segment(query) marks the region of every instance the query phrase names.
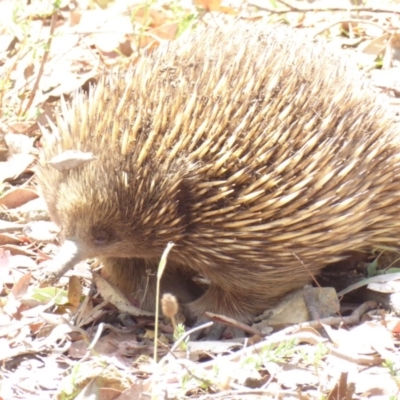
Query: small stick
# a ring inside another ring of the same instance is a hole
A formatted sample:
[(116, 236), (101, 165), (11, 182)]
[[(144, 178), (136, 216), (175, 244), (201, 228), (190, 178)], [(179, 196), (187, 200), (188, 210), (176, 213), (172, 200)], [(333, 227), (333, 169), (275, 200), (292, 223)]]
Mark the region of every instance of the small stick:
[(269, 12), (273, 14), (282, 14), (296, 12), (360, 12), (383, 13), (400, 13), (400, 9), (394, 8), (386, 8), (364, 7), (302, 7), (297, 7), (287, 3), (286, 1), (276, 0), (280, 3), (289, 8), (285, 10), (276, 10), (265, 6), (260, 2), (252, 1), (248, 1), (248, 5), (253, 6), (258, 8)]
[(160, 291), (160, 286), (161, 278), (165, 269), (168, 255), (175, 243), (169, 242), (166, 247), (162, 255), (159, 265), (157, 273), (156, 299), (155, 325), (154, 351), (154, 361), (157, 362), (157, 345), (158, 341), (159, 319), (159, 313)]
[(52, 41), (54, 32), (56, 26), (58, 11), (55, 10), (52, 15), (51, 20), (49, 38), (47, 42), (45, 50), (39, 70), (27, 104), (23, 113), (25, 115), (31, 106), (36, 95), (37, 90), (39, 85), (39, 83), (43, 74), (45, 64), (46, 64), (48, 59)]

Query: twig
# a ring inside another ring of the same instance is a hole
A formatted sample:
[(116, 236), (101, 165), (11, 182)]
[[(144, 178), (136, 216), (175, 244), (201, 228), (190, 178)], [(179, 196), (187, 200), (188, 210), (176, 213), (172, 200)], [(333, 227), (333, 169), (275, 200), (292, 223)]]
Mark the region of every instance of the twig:
[(279, 10), (273, 9), (263, 5), (258, 2), (254, 1), (249, 1), (248, 4), (250, 5), (269, 12), (273, 14), (282, 14), (294, 12), (360, 12), (383, 13), (400, 13), (400, 8), (386, 8), (364, 7), (314, 7), (294, 6), (281, 0), (276, 0), (280, 3), (289, 8), (285, 10)]
[(357, 308), (350, 316), (344, 317), (329, 317), (302, 323), (291, 326), (283, 330), (286, 334), (294, 332), (302, 328), (306, 328), (321, 329), (325, 325), (333, 326), (335, 325), (339, 325), (343, 323), (347, 325), (355, 325), (359, 323), (362, 316), (364, 314), (368, 311), (377, 308), (377, 302), (373, 301), (367, 301)]
[(291, 390), (278, 390), (256, 389), (249, 389), (245, 390), (228, 390), (213, 394), (207, 394), (206, 396), (202, 396), (197, 399), (201, 400), (212, 399), (217, 399), (221, 398), (226, 399), (234, 399), (243, 398), (246, 396), (258, 396), (254, 398), (258, 398), (266, 396), (271, 399), (274, 398), (284, 398), (285, 395), (291, 398), (296, 398), (301, 399), (301, 393)]
[(211, 321), (198, 326), (197, 326), (191, 329), (186, 332), (176, 341), (171, 349), (171, 352), (175, 351), (178, 347), (188, 336), (197, 331), (205, 329), (213, 325), (213, 322)]
[(254, 335), (258, 335), (262, 337), (264, 336), (262, 332), (256, 328), (250, 326), (246, 324), (240, 322), (232, 318), (227, 317), (223, 315), (216, 314), (209, 312), (205, 312), (206, 316), (212, 320), (212, 321), (237, 328), (238, 328), (250, 334)]
[[(345, 354), (338, 350), (328, 342), (329, 341), (312, 332), (306, 331), (297, 332), (289, 335), (287, 330), (283, 330), (268, 337), (264, 340), (246, 348), (225, 356), (223, 357), (224, 363), (232, 362), (236, 362), (243, 358), (248, 357), (254, 354), (257, 354), (267, 346), (278, 347), (283, 342), (291, 340), (296, 340), (300, 343), (307, 343), (312, 345), (323, 344), (327, 347), (330, 353), (340, 358), (363, 365), (376, 365), (382, 362), (381, 356), (367, 355), (359, 355), (355, 356), (350, 354)], [(208, 370), (213, 369), (219, 362), (219, 358), (213, 360), (204, 362), (201, 367)]]
[(364, 20), (358, 19), (342, 19), (344, 20), (339, 20), (329, 24), (318, 31), (312, 35), (315, 37), (327, 30), (338, 24), (344, 23), (348, 23), (365, 24), (374, 26), (379, 28), (384, 32), (390, 34), (392, 34), (392, 32), (376, 23)]
[(7, 233), (22, 232), (25, 227), (25, 225), (17, 224), (10, 223), (10, 226), (2, 227), (0, 227), (0, 233)]
[(171, 362), (171, 357), (177, 362), (195, 379), (204, 384), (208, 386), (210, 386), (214, 383), (212, 381), (201, 377), (195, 374), (185, 363), (186, 362), (191, 360), (188, 360), (179, 358), (173, 353), (175, 345), (171, 350), (170, 350), (168, 346), (161, 342), (160, 342), (162, 346), (163, 347), (167, 350), (168, 354), (159, 362), (158, 367), (160, 368), (164, 366), (166, 362), (166, 361)]
[[(351, 316), (347, 317), (340, 317), (326, 318), (316, 321), (307, 322), (295, 325), (282, 330), (271, 335), (264, 340), (246, 348), (224, 357), (224, 361), (235, 362), (259, 351), (266, 345), (273, 345), (278, 346), (282, 341), (289, 340), (296, 338), (300, 341), (315, 345), (319, 343), (323, 343), (328, 346), (326, 339), (309, 332), (297, 332), (302, 328), (308, 327), (317, 328), (321, 328), (323, 324), (329, 325), (338, 324), (344, 322), (348, 324), (352, 324), (357, 323), (365, 312), (376, 307), (377, 303), (373, 301), (369, 301), (364, 303), (353, 312)], [(377, 362), (377, 358), (373, 356), (365, 356), (356, 358), (341, 353), (334, 348), (329, 346), (329, 349), (331, 353), (345, 359), (364, 365), (372, 365)], [(203, 363), (203, 367), (207, 369), (214, 367), (217, 361), (213, 360)]]
[(52, 15), (51, 19), (50, 28), (49, 38), (46, 45), (45, 50), (39, 70), (34, 84), (27, 104), (24, 110), (23, 114), (26, 114), (32, 104), (37, 92), (42, 75), (43, 75), (44, 67), (47, 62), (49, 55), (53, 37), (57, 21), (58, 11), (55, 10)]
[(314, 275), (310, 270), (304, 263), (296, 253), (292, 252), (291, 254), (300, 262), (302, 266), (310, 276), (310, 277), (314, 283), (315, 283), (317, 287), (321, 288), (320, 284), (319, 284)]
[[(374, 301), (367, 301), (357, 308), (350, 316), (344, 317), (329, 317), (321, 319), (305, 322), (291, 326), (282, 331), (287, 334), (292, 333), (301, 328), (309, 327), (315, 329), (321, 329), (324, 325), (335, 326), (344, 323), (348, 325), (355, 325), (359, 323), (362, 316), (364, 314), (368, 311), (376, 308), (378, 304)], [(231, 318), (226, 317), (222, 315), (206, 312), (207, 317), (211, 319), (212, 321), (226, 325), (236, 327), (248, 333), (262, 337), (266, 336), (258, 329), (239, 322)], [(196, 328), (196, 330), (204, 328), (204, 326)], [(184, 337), (192, 332), (188, 331)]]

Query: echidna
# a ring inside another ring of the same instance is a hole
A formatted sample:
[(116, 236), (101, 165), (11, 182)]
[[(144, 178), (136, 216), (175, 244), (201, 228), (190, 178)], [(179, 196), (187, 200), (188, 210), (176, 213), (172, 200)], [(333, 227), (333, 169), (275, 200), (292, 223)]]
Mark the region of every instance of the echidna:
[[(148, 311), (154, 306), (154, 283), (148, 287), (146, 269), (154, 271), (168, 242), (176, 244), (169, 255), (164, 290), (178, 294), (196, 317), (210, 311), (249, 321), (286, 293), (305, 284), (327, 264), (338, 260), (345, 251), (374, 246), (397, 247), (400, 234), (400, 182), (398, 132), (392, 114), (379, 96), (367, 87), (360, 73), (321, 44), (306, 38), (291, 29), (240, 23), (225, 27), (211, 27), (174, 42), (142, 57), (126, 74), (105, 75), (89, 95), (77, 94), (58, 121), (58, 129), (46, 143), (39, 173), (40, 183), (52, 217), (62, 229), (67, 257), (63, 263), (69, 266), (84, 258), (99, 257), (108, 276), (128, 294), (134, 294)], [(73, 169), (60, 172), (46, 164), (53, 156), (70, 149), (94, 153), (97, 159)], [(210, 286), (200, 299), (190, 283), (193, 273), (208, 278)]]

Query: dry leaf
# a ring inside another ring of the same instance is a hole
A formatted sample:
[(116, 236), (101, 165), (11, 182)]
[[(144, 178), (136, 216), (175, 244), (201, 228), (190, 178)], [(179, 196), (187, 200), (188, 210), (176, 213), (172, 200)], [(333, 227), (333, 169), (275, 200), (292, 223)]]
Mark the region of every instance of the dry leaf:
[[(73, 358), (75, 359), (79, 359), (85, 356), (87, 353), (90, 343), (84, 340), (77, 340), (73, 342), (72, 342), (70, 347), (68, 350), (68, 355)], [(95, 348), (97, 352), (96, 345), (95, 347)]]
[[(388, 281), (384, 283), (371, 283), (367, 285), (367, 288), (376, 292), (385, 293), (400, 293), (400, 279), (398, 276), (397, 279), (393, 279), (388, 278)], [(392, 274), (388, 274), (386, 275), (390, 275)]]
[(36, 253), (28, 248), (20, 245), (16, 245), (8, 244), (6, 245), (4, 245), (3, 248), (10, 251), (12, 255), (22, 255), (32, 257), (32, 258), (36, 256)]
[(15, 38), (15, 36), (11, 34), (3, 34), (1, 35), (0, 36), (0, 53), (8, 51), (8, 50), (12, 44)]
[(336, 344), (338, 352), (350, 356), (364, 355), (367, 354), (373, 355), (378, 349), (380, 354), (388, 353), (386, 349), (393, 349), (394, 345), (392, 336), (388, 329), (378, 323), (371, 321), (366, 321), (364, 323), (349, 330), (340, 329), (336, 330), (328, 326), (324, 325), (324, 326), (332, 341)]
[[(21, 243), (21, 240), (14, 234), (3, 233), (1, 234), (0, 232), (0, 246), (10, 244), (14, 245), (17, 244)], [(1, 232), (1, 227), (0, 230)], [(17, 225), (16, 223), (15, 225)], [(16, 228), (15, 230), (17, 230)]]
[(11, 256), (10, 252), (4, 249), (5, 248), (0, 248), (0, 293), (2, 292), (4, 283), (8, 280), (9, 275), (10, 271), (10, 262)]
[(357, 378), (355, 381), (356, 393), (361, 393), (366, 394), (367, 397), (371, 399), (394, 399), (398, 398), (398, 387), (394, 378), (390, 374), (389, 369), (375, 368), (369, 368), (369, 369), (361, 371), (357, 374)]
[(31, 274), (29, 273), (22, 276), (14, 285), (11, 291), (7, 297), (7, 302), (3, 308), (3, 311), (10, 316), (15, 316), (18, 312), (21, 305), (20, 299), (26, 294), (31, 280)]
[(72, 69), (72, 66), (66, 65), (59, 73), (59, 77), (56, 85), (52, 86), (47, 91), (36, 98), (34, 104), (37, 105), (48, 100), (49, 98), (53, 97), (58, 98), (64, 95), (70, 94), (80, 89), (88, 82), (98, 75), (96, 68), (94, 68), (90, 71), (85, 73), (78, 74), (70, 71), (69, 69)]
[(28, 202), (17, 208), (4, 211), (10, 220), (18, 221), (21, 225), (23, 223), (28, 223), (31, 221), (39, 221), (45, 219), (49, 219), (49, 213), (48, 215), (47, 205), (43, 197), (39, 197), (35, 199)]
[(229, 15), (233, 15), (234, 16), (239, 15), (239, 12), (233, 8), (232, 7), (222, 6), (220, 7), (219, 7), (218, 11), (225, 14)]
[(0, 205), (8, 209), (13, 209), (17, 207), (21, 206), (26, 203), (39, 197), (37, 191), (30, 189), (21, 187), (17, 187), (11, 189), (4, 194), (0, 198)]
[(374, 56), (375, 57), (379, 55), (384, 49), (386, 45), (388, 38), (389, 40), (390, 34), (388, 33), (383, 34), (383, 35), (376, 37), (369, 41), (362, 44), (358, 47), (358, 51), (365, 54)]
[(19, 299), (26, 295), (32, 277), (31, 273), (27, 273), (22, 276), (14, 285), (11, 291), (11, 292), (15, 299)]
[(85, 152), (74, 150), (68, 150), (52, 158), (49, 164), (59, 171), (62, 171), (71, 169), (76, 168), (81, 165), (97, 158), (90, 152)]
[[(272, 309), (265, 312), (261, 317), (257, 317), (256, 321), (262, 320), (252, 325), (264, 333), (267, 333), (270, 327), (279, 328), (287, 326), (292, 324), (304, 322), (310, 320), (309, 312), (304, 299), (304, 290), (300, 288), (300, 290), (293, 292), (286, 296)], [(338, 304), (337, 295), (334, 289), (328, 287), (326, 288), (312, 288), (310, 291), (314, 293), (315, 299), (313, 304), (321, 315), (326, 316), (335, 314), (338, 310)]]
[(21, 270), (21, 268), (34, 270), (38, 267), (37, 266), (36, 262), (30, 257), (25, 255), (15, 255), (10, 258), (10, 259), (9, 263), (10, 267), (16, 270)]
[(346, 372), (342, 372), (339, 380), (327, 398), (327, 400), (334, 400), (338, 399), (349, 400), (353, 399), (353, 395), (355, 390), (355, 386), (353, 382), (348, 382), (348, 373)]
[(30, 165), (35, 161), (35, 157), (30, 154), (15, 154), (8, 159), (8, 160), (4, 162), (0, 162), (0, 183), (5, 181), (14, 179), (18, 178), (21, 174), (25, 172)]
[(284, 363), (281, 370), (276, 374), (276, 378), (280, 384), (295, 391), (298, 385), (318, 385), (318, 377), (313, 373), (304, 367), (288, 364), (290, 363)]
[(204, 8), (208, 11), (218, 11), (220, 8), (221, 4), (221, 0), (194, 0), (195, 4)]
[(160, 27), (160, 26), (165, 24), (168, 20), (165, 12), (161, 9), (154, 7), (150, 7), (146, 6), (140, 8), (135, 11), (134, 15), (134, 19), (136, 23), (141, 25), (144, 27), (148, 26), (152, 28)]
[(143, 393), (145, 393), (149, 391), (151, 378), (146, 381), (140, 381), (133, 383), (131, 387), (127, 389), (114, 400), (126, 400), (141, 399), (143, 396), (144, 398)]
[(176, 36), (178, 29), (178, 24), (174, 22), (162, 25), (156, 28), (150, 30), (149, 32), (156, 35), (161, 39), (166, 40), (172, 40), (176, 38)]
[(340, 297), (346, 294), (363, 286), (368, 285), (372, 283), (381, 283), (390, 282), (394, 280), (400, 279), (400, 273), (390, 273), (392, 274), (387, 274), (379, 275), (369, 278), (364, 279), (356, 283), (349, 286), (338, 293), (339, 298)]
[(80, 279), (77, 276), (73, 275), (69, 277), (68, 294), (68, 299), (70, 304), (74, 306), (79, 306), (83, 291), (82, 286)]
[(53, 222), (49, 221), (32, 221), (25, 226), (23, 230), (24, 235), (31, 240), (36, 242), (47, 243), (55, 241), (60, 230)]
[(126, 312), (133, 316), (154, 316), (154, 313), (149, 312), (138, 308), (132, 305), (123, 293), (116, 287), (103, 278), (102, 276), (96, 273), (93, 273), (93, 278), (98, 290), (104, 299), (104, 300), (108, 301), (116, 307), (122, 312)]
[(34, 150), (33, 144), (35, 140), (35, 137), (30, 137), (24, 134), (14, 133), (9, 133), (5, 135), (5, 140), (7, 144), (10, 154), (31, 154)]

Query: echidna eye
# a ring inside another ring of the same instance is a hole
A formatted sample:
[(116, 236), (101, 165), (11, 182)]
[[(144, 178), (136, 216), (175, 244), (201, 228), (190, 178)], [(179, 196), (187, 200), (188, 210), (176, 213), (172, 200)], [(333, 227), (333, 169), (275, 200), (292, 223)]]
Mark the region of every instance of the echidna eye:
[(97, 232), (93, 232), (93, 243), (98, 246), (105, 245), (109, 243), (111, 241), (112, 235), (110, 232), (104, 231), (95, 231)]

